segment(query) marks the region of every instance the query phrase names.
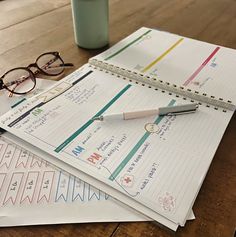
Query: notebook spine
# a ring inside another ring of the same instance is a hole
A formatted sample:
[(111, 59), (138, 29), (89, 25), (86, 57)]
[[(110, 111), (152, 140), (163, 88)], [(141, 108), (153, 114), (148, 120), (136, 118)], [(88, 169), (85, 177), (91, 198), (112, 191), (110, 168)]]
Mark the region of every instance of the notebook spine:
[(183, 99), (187, 99), (188, 98), (193, 102), (197, 102), (201, 105), (202, 103), (206, 104), (207, 107), (214, 107), (215, 110), (222, 109), (224, 113), (228, 110), (235, 111), (236, 107), (230, 100), (226, 101), (221, 98), (216, 98), (216, 97), (212, 95), (210, 96), (205, 93), (201, 93), (197, 91), (192, 90), (185, 87), (179, 86), (151, 77), (119, 67), (93, 58), (89, 60), (89, 63), (94, 66), (102, 69), (109, 72), (114, 73), (123, 77), (139, 82), (143, 84), (143, 83), (169, 93), (170, 94), (176, 94), (177, 98), (179, 96), (183, 97)]

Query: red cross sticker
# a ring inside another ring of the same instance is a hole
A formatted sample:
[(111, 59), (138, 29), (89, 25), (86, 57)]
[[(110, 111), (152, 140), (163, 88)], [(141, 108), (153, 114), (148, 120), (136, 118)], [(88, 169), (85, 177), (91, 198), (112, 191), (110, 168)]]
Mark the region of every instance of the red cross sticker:
[(124, 179), (124, 180), (127, 184), (132, 181), (130, 178), (131, 177), (127, 177), (125, 178)]
[(132, 175), (128, 174), (124, 175), (121, 179), (122, 185), (128, 187), (132, 187), (132, 186), (134, 182), (134, 177)]

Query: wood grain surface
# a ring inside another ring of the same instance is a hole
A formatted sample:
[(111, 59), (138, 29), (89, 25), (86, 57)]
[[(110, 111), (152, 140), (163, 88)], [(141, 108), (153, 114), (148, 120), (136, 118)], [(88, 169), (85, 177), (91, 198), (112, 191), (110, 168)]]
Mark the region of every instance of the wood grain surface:
[[(90, 237), (169, 237), (173, 236), (182, 237), (234, 237), (236, 225), (236, 116), (234, 115), (222, 139), (193, 208), (196, 217), (195, 221), (187, 221), (185, 228), (179, 228), (175, 233), (153, 222), (131, 223), (100, 223), (33, 226), (0, 228), (0, 237), (22, 237), (38, 236), (43, 237), (51, 236), (62, 237), (68, 236)], [(74, 40), (70, 0), (6, 0), (0, 2), (0, 75), (12, 68), (18, 66), (25, 66), (33, 62), (39, 54), (49, 51), (59, 51), (66, 62), (71, 62), (75, 64), (75, 68), (66, 70), (66, 75), (87, 62), (89, 58), (105, 50), (87, 50), (76, 47)], [(149, 27), (178, 34), (200, 40), (236, 49), (236, 0), (147, 0), (143, 1), (131, 0), (109, 0), (110, 26), (110, 47), (142, 26)]]

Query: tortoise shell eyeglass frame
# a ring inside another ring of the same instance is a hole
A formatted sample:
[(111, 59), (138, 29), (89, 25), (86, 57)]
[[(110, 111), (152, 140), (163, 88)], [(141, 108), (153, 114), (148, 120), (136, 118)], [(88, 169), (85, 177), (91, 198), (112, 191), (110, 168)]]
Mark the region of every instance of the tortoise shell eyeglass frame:
[[(26, 94), (30, 92), (35, 88), (36, 84), (36, 76), (37, 74), (41, 74), (49, 76), (57, 76), (63, 73), (66, 67), (71, 67), (75, 66), (71, 63), (64, 63), (64, 62), (59, 53), (60, 52), (47, 52), (42, 54), (36, 59), (35, 63), (30, 64), (26, 67), (19, 67), (11, 69), (4, 74), (0, 77), (0, 90), (5, 89), (9, 91), (10, 93), (15, 94), (22, 95)], [(22, 83), (26, 81), (27, 80), (32, 80), (32, 86), (27, 90), (23, 92), (17, 92), (15, 91), (18, 86)], [(28, 76), (18, 76), (20, 77), (13, 80), (8, 80), (7, 78), (12, 74), (20, 71), (20, 70), (26, 74)], [(31, 68), (35, 68), (37, 70), (32, 71)], [(58, 61), (58, 64), (55, 64), (56, 61)], [(41, 61), (43, 62), (41, 66)], [(54, 69), (54, 71), (50, 70)]]

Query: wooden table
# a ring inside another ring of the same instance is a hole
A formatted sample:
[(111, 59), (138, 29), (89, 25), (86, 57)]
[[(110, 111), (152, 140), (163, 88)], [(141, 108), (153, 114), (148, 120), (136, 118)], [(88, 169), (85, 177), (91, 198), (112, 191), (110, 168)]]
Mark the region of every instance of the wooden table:
[[(129, 237), (148, 236), (189, 236), (204, 237), (208, 236), (227, 237), (234, 236), (236, 222), (236, 116), (234, 115), (224, 135), (193, 208), (197, 220), (187, 222), (186, 226), (175, 233), (159, 227), (154, 222), (132, 223), (109, 223), (56, 225), (0, 228), (0, 236), (25, 236), (55, 236), (59, 237), (66, 236), (99, 236), (104, 237), (108, 236), (117, 237), (125, 236)], [(77, 47), (74, 42), (70, 2), (69, 0), (56, 0), (52, 1), (40, 0), (9, 0), (0, 2), (0, 74), (13, 67), (27, 65), (35, 60), (38, 55), (44, 52), (58, 50), (67, 62), (73, 62), (77, 68), (83, 65), (91, 57), (103, 50), (86, 50)], [(221, 45), (236, 49), (236, 0), (147, 0), (143, 1), (131, 0), (110, 0), (110, 46), (142, 26), (146, 26)], [(65, 71), (68, 75), (73, 69)]]

